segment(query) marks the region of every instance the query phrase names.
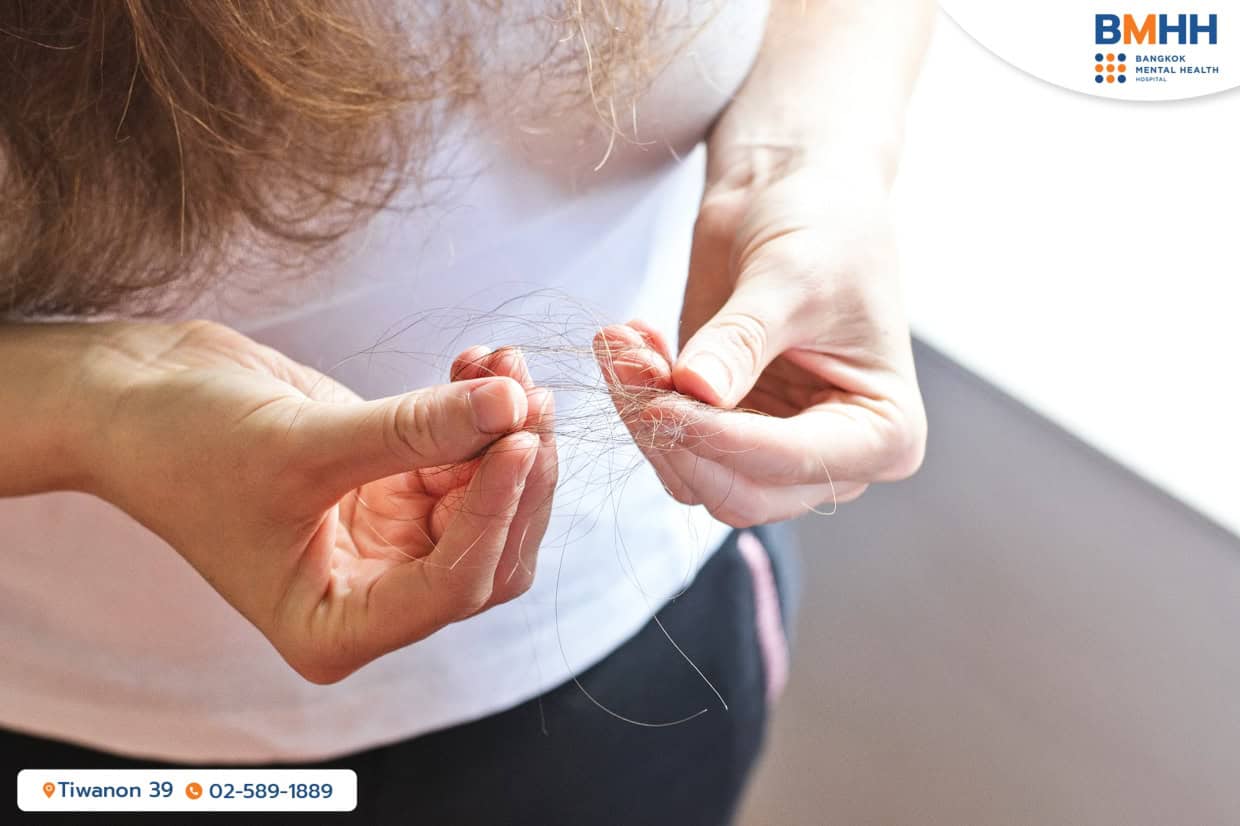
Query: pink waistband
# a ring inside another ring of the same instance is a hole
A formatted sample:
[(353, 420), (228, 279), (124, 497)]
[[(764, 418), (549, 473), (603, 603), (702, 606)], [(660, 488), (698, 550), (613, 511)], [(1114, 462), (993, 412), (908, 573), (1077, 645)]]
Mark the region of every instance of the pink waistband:
[(754, 590), (755, 620), (758, 644), (764, 662), (766, 678), (766, 695), (768, 703), (774, 703), (783, 692), (788, 679), (789, 659), (788, 643), (786, 637), (775, 579), (769, 556), (758, 537), (746, 530), (737, 539), (738, 549), (749, 568)]

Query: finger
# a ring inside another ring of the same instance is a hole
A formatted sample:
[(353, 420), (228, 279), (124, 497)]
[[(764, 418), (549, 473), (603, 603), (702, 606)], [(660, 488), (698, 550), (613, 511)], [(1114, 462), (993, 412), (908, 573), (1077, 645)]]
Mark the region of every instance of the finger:
[[(682, 398), (661, 393), (653, 398), (672, 403), (648, 405), (622, 417), (635, 433), (635, 439), (679, 501), (704, 505), (720, 520), (741, 527), (795, 517), (826, 506), (829, 513), (836, 505), (860, 496), (866, 486), (860, 483), (827, 480), (823, 483), (770, 485), (755, 481), (732, 468), (684, 449), (683, 425), (704, 414), (715, 415), (719, 412)], [(595, 347), (612, 366), (613, 380), (624, 385), (667, 390), (667, 367), (649, 351), (662, 348), (647, 328), (632, 325), (607, 327)], [(666, 416), (660, 427), (651, 427), (651, 416), (658, 420)], [(630, 394), (621, 390), (622, 404), (629, 404)]]
[(450, 381), (456, 381), (487, 377), (494, 374), (487, 372), (483, 373), (483, 363), (493, 352), (490, 348), (478, 345), (469, 348), (461, 352), (454, 360), (450, 370)]
[[(594, 339), (594, 349), (615, 407), (638, 447), (655, 470), (664, 486), (676, 500), (685, 504), (697, 504), (693, 491), (666, 460), (660, 446), (640, 420), (640, 413), (651, 398), (675, 392), (671, 378), (671, 367), (666, 357), (649, 346), (647, 337), (628, 325), (612, 325), (601, 330)], [(665, 341), (660, 349), (667, 349)]]
[(484, 606), (491, 597), (496, 568), (505, 548), (526, 480), (537, 458), (539, 442), (534, 435), (520, 431), (500, 439), (485, 453), (467, 490), (462, 504), (430, 556), (391, 567), (376, 580), (368, 595), (364, 628), (369, 646), (381, 654), (423, 638), (444, 625), (468, 617)]
[(528, 390), (532, 390), (535, 386), (522, 352), (517, 347), (504, 347), (494, 351), (484, 347), (478, 346), (470, 348), (458, 355), (453, 364), (451, 372), (452, 381), (456, 381), (497, 376), (506, 376), (515, 380)]
[(610, 387), (627, 387), (640, 391), (675, 392), (671, 380), (671, 365), (667, 358), (650, 344), (644, 334), (630, 325), (614, 324), (601, 329), (594, 339), (593, 348), (604, 377)]
[(513, 379), (498, 377), (443, 385), (371, 402), (346, 404), (304, 403), (291, 427), (296, 456), (305, 458), (301, 467), (328, 502), (367, 482), (408, 470), (467, 461), (501, 436), (519, 428), (528, 412), (525, 390)]
[(774, 488), (758, 485), (741, 477), (734, 483), (728, 496), (717, 503), (703, 502), (715, 518), (733, 527), (742, 528), (788, 520), (814, 513), (820, 515), (834, 515), (839, 506), (859, 498), (867, 489), (866, 484), (848, 483), (837, 486), (826, 485)]
[(793, 518), (810, 512), (833, 513), (837, 506), (861, 496), (867, 485), (848, 481), (811, 485), (771, 486), (754, 481), (732, 469), (684, 451), (672, 451), (665, 458), (693, 490), (698, 501), (716, 518), (734, 527), (746, 527)]
[(527, 476), (524, 490), (494, 577), (492, 595), (484, 609), (510, 600), (527, 591), (534, 579), (539, 547), (550, 519), (555, 490), (558, 479), (558, 459), (554, 428), (554, 395), (549, 389), (541, 388), (531, 391), (529, 398), (531, 412), (525, 424), (525, 430), (539, 434), (539, 445), (534, 463)]
[[(530, 398), (535, 387), (520, 351), (515, 348), (502, 348), (496, 352), (480, 345), (463, 351), (454, 361), (450, 374), (453, 381), (466, 381), (489, 378), (506, 377), (519, 382), (526, 391), (527, 403), (527, 417), (521, 428), (531, 429), (530, 420), (536, 417), (537, 406)], [(425, 470), (418, 476), (427, 492), (437, 496), (453, 496), (453, 491), (462, 487), (473, 474), (476, 462), (463, 462)], [(455, 502), (445, 502), (436, 508), (437, 515), (442, 509), (453, 514)], [(437, 540), (441, 526), (440, 519), (432, 520), (432, 537)]]
[(670, 366), (674, 361), (670, 345), (665, 336), (651, 325), (638, 319), (627, 322), (627, 326), (638, 332), (641, 337), (648, 347), (664, 358)]
[[(726, 498), (738, 473), (754, 476), (736, 460), (740, 452), (725, 455), (719, 450), (708, 453), (724, 462), (709, 461), (706, 451), (694, 452), (687, 447), (712, 432), (711, 420), (738, 415), (755, 415), (716, 410), (672, 394), (659, 394), (647, 405), (628, 416), (626, 423), (651, 462), (658, 467), (670, 490), (681, 501), (694, 504), (717, 505)], [(790, 489), (786, 504), (771, 506), (776, 510), (799, 513), (814, 508), (830, 497), (842, 502), (859, 495), (864, 484), (832, 482), (830, 467), (820, 466), (805, 479), (785, 478), (759, 479), (756, 484), (770, 483), (774, 489)], [(614, 340), (611, 351), (615, 357), (617, 379), (632, 384), (654, 377), (652, 384), (665, 386), (666, 364), (662, 372), (649, 353), (638, 346), (638, 338), (618, 324), (603, 331)], [(641, 333), (641, 342), (652, 347), (658, 345), (657, 334), (644, 326), (636, 327), (629, 326)], [(830, 496), (832, 487), (837, 487), (834, 497)]]
[(665, 442), (674, 439), (679, 447), (699, 457), (709, 459), (763, 483), (782, 486), (797, 484), (823, 484), (833, 477), (866, 482), (887, 480), (904, 454), (905, 439), (893, 413), (871, 409), (862, 404), (816, 406), (786, 419), (743, 411), (718, 410), (682, 404), (674, 397), (655, 400), (641, 415), (642, 421), (662, 435), (652, 436)]
[(454, 381), (489, 375), (507, 376), (521, 383), (526, 390), (528, 414), (522, 428), (540, 435), (538, 455), (530, 472), (503, 554), (496, 570), (491, 598), (482, 610), (509, 600), (525, 592), (533, 581), (539, 546), (549, 520), (558, 474), (558, 460), (554, 432), (554, 397), (550, 390), (536, 387), (522, 353), (518, 348), (506, 347), (493, 352), (484, 347), (474, 347), (461, 353), (454, 362), (452, 373)]
[(793, 346), (790, 311), (800, 303), (795, 295), (787, 295), (764, 281), (750, 281), (739, 286), (717, 313), (686, 342), (674, 366), (673, 377), (676, 390), (714, 406), (733, 407), (751, 390), (765, 368), (786, 349)]

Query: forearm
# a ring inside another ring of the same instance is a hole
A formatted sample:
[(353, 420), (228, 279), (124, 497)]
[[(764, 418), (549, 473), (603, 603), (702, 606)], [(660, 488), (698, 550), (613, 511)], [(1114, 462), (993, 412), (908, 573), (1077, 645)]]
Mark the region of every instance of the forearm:
[(889, 182), (894, 174), (902, 140), (905, 108), (925, 47), (935, 5), (927, 0), (774, 0), (761, 53), (746, 83), (711, 135), (712, 173), (723, 169), (736, 149), (763, 147), (790, 152), (808, 164), (833, 168), (869, 164)]
[(19, 496), (55, 490), (85, 490), (91, 487), (90, 463), (87, 459), (89, 440), (101, 435), (92, 431), (99, 412), (95, 409), (99, 396), (90, 364), (97, 358), (100, 333), (88, 324), (0, 323), (0, 435), (0, 496)]

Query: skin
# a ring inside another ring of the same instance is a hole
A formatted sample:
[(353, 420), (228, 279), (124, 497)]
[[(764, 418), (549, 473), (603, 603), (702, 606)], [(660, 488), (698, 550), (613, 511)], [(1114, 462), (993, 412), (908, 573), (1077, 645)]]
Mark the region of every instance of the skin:
[[(898, 151), (904, 105), (924, 45), (931, 5), (919, 0), (804, 2), (776, 0), (762, 51), (754, 71), (709, 136), (707, 181), (695, 232), (677, 354), (641, 321), (609, 327), (595, 340), (600, 362), (626, 423), (671, 494), (687, 504), (703, 504), (719, 519), (737, 528), (779, 520), (858, 497), (870, 483), (903, 479), (918, 469), (925, 451), (926, 425), (902, 303), (887, 201)], [(666, 391), (642, 394), (634, 405), (634, 389)]]
[[(116, 506), (166, 540), (237, 610), (259, 628), (294, 669), (315, 683), (338, 681), (370, 660), (523, 593), (531, 585), (539, 542), (547, 525), (557, 473), (551, 393), (534, 385), (518, 352), (471, 348), (455, 360), (452, 383), (368, 403), (332, 380), (219, 324), (195, 322), (184, 324), (13, 325), (0, 328), (0, 348), (15, 358), (0, 361), (0, 387), (22, 387), (24, 394), (0, 393), (0, 420), (13, 423), (18, 443), (40, 446), (60, 464), (44, 465), (32, 450), (0, 453), (0, 496), (69, 488), (95, 494)], [(75, 422), (49, 440), (47, 422)]]
[[(472, 348), (459, 355), (448, 384), (369, 402), (328, 378), (215, 323), (118, 322), (103, 324), (0, 324), (0, 497), (75, 489), (107, 500), (166, 540), (309, 681), (337, 681), (376, 657), (517, 596), (529, 587), (550, 511), (557, 469), (550, 393), (532, 381), (518, 352)], [(853, 498), (869, 483), (908, 476), (920, 463), (926, 435), (885, 212), (903, 109), (929, 11), (924, 0), (775, 0), (766, 44), (747, 83), (711, 132), (707, 186), (695, 234), (678, 353), (642, 322), (606, 328), (595, 349), (630, 429), (672, 494), (738, 527), (793, 516), (823, 502)]]

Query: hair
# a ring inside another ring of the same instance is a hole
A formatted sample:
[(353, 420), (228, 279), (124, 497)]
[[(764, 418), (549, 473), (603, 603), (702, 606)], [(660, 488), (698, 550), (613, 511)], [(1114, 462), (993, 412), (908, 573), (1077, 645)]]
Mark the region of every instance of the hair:
[[(462, 106), (479, 97), (477, 46), (467, 26), (392, 0), (182, 0), (0, 0), (0, 317), (162, 312), (252, 259), (294, 270), (391, 203), (399, 190), (418, 184), (435, 138), (435, 113)], [(659, 4), (644, 0), (612, 0), (590, 12), (577, 0), (563, 0), (562, 14), (543, 20), (568, 28), (552, 63), (574, 62), (604, 126), (619, 132), (614, 99), (624, 86), (634, 95), (649, 71), (623, 72), (623, 65), (634, 65)], [(499, 17), (503, 0), (456, 4), (466, 19), (479, 13)]]

